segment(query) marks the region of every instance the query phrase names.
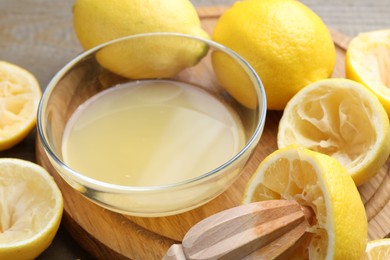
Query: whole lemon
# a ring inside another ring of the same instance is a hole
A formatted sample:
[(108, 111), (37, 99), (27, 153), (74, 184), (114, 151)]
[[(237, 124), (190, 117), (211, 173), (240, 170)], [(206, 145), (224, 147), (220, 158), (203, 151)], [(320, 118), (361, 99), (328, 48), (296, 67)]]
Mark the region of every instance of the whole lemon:
[[(187, 0), (109, 0), (76, 0), (73, 9), (73, 23), (76, 36), (85, 50), (109, 41), (126, 36), (155, 32), (176, 32), (205, 38), (209, 38), (208, 34), (201, 28), (199, 17), (193, 5)], [(113, 72), (129, 78), (137, 78), (170, 77), (184, 68), (195, 64), (207, 53), (207, 46), (197, 41), (192, 40), (182, 41), (179, 37), (160, 37), (131, 39), (103, 49), (97, 54), (97, 59), (102, 66)]]
[[(321, 79), (327, 78), (332, 74), (336, 59), (335, 47), (328, 29), (318, 15), (297, 0), (248, 0), (237, 2), (222, 15), (217, 23), (212, 36), (214, 40), (230, 48), (239, 54), (250, 63), (262, 80), (267, 96), (267, 108), (273, 110), (282, 110), (293, 95), (307, 85)], [(226, 58), (221, 55), (214, 56), (213, 65), (221, 85), (242, 104), (248, 107), (253, 107), (253, 89), (248, 85), (236, 85), (237, 77), (241, 77), (244, 73), (239, 73), (234, 66), (227, 66)]]

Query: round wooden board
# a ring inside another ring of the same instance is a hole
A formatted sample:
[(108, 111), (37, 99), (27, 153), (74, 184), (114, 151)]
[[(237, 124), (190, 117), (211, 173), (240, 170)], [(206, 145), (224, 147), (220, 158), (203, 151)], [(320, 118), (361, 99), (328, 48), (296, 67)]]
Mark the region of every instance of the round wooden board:
[[(73, 237), (79, 244), (93, 255), (100, 259), (161, 259), (171, 244), (180, 242), (183, 236), (191, 226), (206, 217), (224, 209), (236, 206), (240, 203), (245, 185), (250, 177), (257, 167), (260, 161), (277, 148), (276, 143), (277, 125), (283, 112), (268, 111), (264, 132), (253, 156), (244, 170), (240, 178), (224, 193), (204, 206), (179, 215), (159, 218), (144, 218), (127, 216), (112, 212), (98, 206), (86, 199), (64, 182), (49, 162), (38, 139), (36, 147), (37, 161), (51, 173), (63, 193), (64, 199), (64, 214), (63, 223)], [(369, 240), (387, 236), (390, 232), (390, 223), (389, 219), (390, 213), (390, 176), (389, 169), (390, 159), (376, 177), (369, 182), (358, 188), (365, 206), (369, 223)], [(344, 35), (331, 30), (337, 52), (337, 61), (333, 77), (344, 77), (344, 62), (345, 52), (350, 39)], [(218, 17), (222, 14), (226, 7), (209, 7), (199, 8), (198, 12), (202, 22), (202, 26), (211, 34)]]

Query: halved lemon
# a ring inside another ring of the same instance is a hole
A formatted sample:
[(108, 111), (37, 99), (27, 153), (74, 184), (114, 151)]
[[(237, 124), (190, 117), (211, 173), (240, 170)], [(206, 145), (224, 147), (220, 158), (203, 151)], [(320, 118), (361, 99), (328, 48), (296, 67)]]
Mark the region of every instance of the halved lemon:
[(247, 185), (244, 196), (243, 203), (275, 199), (295, 200), (302, 205), (311, 207), (315, 215), (315, 221), (308, 232), (312, 233), (307, 251), (303, 249), (298, 250), (292, 259), (303, 259), (307, 258), (314, 259), (360, 259), (364, 257), (367, 240), (367, 222), (365, 209), (355, 184), (342, 165), (335, 159), (327, 155), (296, 146), (291, 146), (282, 149), (278, 149), (262, 161)]
[(326, 79), (311, 84), (300, 91), (289, 101), (280, 120), (277, 138), (277, 143), (279, 148), (294, 144), (334, 157), (345, 167), (357, 185), (363, 184), (376, 174), (386, 161), (390, 153), (390, 128), (389, 119), (383, 107), (375, 95), (361, 84), (351, 80), (343, 79)]
[(0, 151), (6, 150), (12, 147), (24, 139), (28, 135), (35, 125), (36, 121), (36, 115), (38, 106), (41, 96), (41, 90), (38, 82), (32, 74), (26, 70), (18, 66), (4, 61), (0, 61)]
[(20, 260), (29, 259), (34, 259), (44, 251), (51, 243), (59, 227), (62, 215), (63, 207), (63, 201), (61, 193), (59, 189), (51, 176), (40, 166), (28, 161), (18, 159), (2, 158), (0, 161), (0, 259), (16, 259)]
[(364, 84), (369, 89), (377, 96), (390, 117), (390, 29), (386, 29), (384, 30), (379, 30), (362, 33), (352, 39), (348, 47), (346, 55), (346, 77)]
[(366, 259), (371, 260), (381, 260), (390, 259), (390, 239), (376, 239), (378, 240), (373, 240), (371, 241), (367, 244), (366, 253), (367, 254)]

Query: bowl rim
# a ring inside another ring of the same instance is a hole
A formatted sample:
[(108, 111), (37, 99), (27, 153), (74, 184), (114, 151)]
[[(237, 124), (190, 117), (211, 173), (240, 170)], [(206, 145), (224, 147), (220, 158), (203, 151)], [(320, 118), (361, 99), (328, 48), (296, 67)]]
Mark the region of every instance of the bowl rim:
[[(259, 141), (265, 124), (267, 110), (265, 89), (260, 78), (250, 64), (236, 52), (225, 46), (210, 39), (200, 37), (182, 33), (172, 32), (151, 32), (131, 35), (114, 39), (101, 44), (82, 52), (65, 64), (53, 77), (49, 82), (42, 94), (38, 107), (37, 114), (37, 130), (41, 143), (47, 155), (59, 165), (72, 175), (72, 181), (76, 178), (77, 182), (81, 182), (81, 185), (101, 191), (117, 193), (123, 193), (155, 191), (177, 188), (196, 183), (217, 174), (224, 169), (231, 165), (248, 152), (249, 148)], [(115, 184), (97, 180), (82, 174), (74, 170), (59, 158), (53, 150), (47, 138), (44, 129), (44, 116), (48, 99), (58, 83), (62, 78), (73, 66), (86, 57), (106, 46), (131, 39), (146, 37), (156, 37), (158, 36), (181, 37), (192, 39), (203, 42), (216, 49), (224, 52), (237, 61), (250, 76), (253, 83), (256, 87), (258, 106), (257, 110), (259, 111), (258, 122), (252, 135), (242, 148), (229, 159), (217, 167), (196, 177), (187, 180), (163, 185), (147, 186), (131, 186)], [(61, 175), (64, 173), (58, 173)]]

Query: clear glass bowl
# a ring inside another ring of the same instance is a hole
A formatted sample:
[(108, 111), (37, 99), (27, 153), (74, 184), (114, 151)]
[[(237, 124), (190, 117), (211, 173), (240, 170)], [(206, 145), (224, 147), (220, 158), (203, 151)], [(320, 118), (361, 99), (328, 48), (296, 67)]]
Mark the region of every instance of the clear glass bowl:
[[(253, 153), (262, 133), (266, 115), (266, 99), (264, 89), (258, 76), (247, 62), (233, 51), (211, 40), (175, 33), (151, 33), (125, 37), (105, 43), (81, 54), (64, 66), (53, 78), (44, 92), (38, 109), (37, 124), (40, 141), (51, 163), (63, 179), (76, 190), (95, 203), (110, 210), (128, 215), (148, 217), (163, 216), (177, 214), (200, 206), (211, 200), (223, 192), (235, 181)], [(176, 183), (157, 186), (130, 186), (113, 184), (94, 179), (74, 170), (63, 161), (62, 144), (65, 126), (73, 112), (86, 100), (101, 91), (121, 83), (137, 80), (153, 80), (157, 77), (191, 84), (202, 88), (228, 104), (237, 113), (244, 127), (245, 144), (239, 152), (211, 171), (202, 173), (197, 177)], [(224, 78), (223, 73), (214, 71), (215, 58), (232, 68), (238, 73), (235, 82), (238, 89), (245, 85), (245, 91), (251, 93), (251, 106), (242, 105), (236, 93), (232, 95), (220, 85)], [(136, 64), (141, 60), (151, 73), (157, 62), (162, 60), (165, 64), (157, 64), (157, 67), (166, 66), (169, 72), (161, 74), (148, 73), (137, 78), (133, 72), (140, 66), (122, 66), (115, 68), (100, 61), (99, 55), (107, 51), (117, 60), (121, 59), (128, 64)], [(189, 49), (199, 48), (203, 49), (201, 59), (188, 65), (185, 61), (179, 68), (170, 68), (170, 61), (183, 60), (185, 53)], [(154, 60), (152, 64), (147, 64), (150, 60)], [(225, 57), (216, 58), (219, 54)]]

